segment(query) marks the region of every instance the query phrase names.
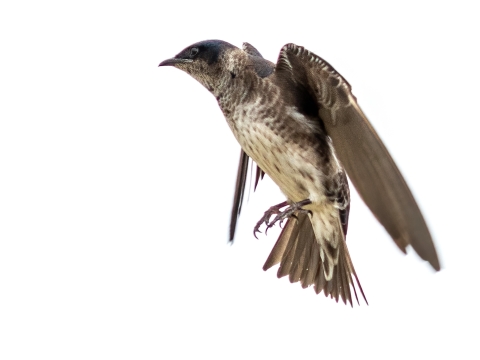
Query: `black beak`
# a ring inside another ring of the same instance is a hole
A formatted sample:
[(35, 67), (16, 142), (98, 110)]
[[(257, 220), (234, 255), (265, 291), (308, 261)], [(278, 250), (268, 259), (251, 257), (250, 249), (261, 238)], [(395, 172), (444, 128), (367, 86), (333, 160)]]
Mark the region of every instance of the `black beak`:
[(175, 66), (176, 64), (183, 63), (192, 62), (192, 60), (188, 59), (174, 58), (176, 57), (168, 59), (167, 59), (161, 62), (158, 66)]
[(179, 62), (178, 59), (172, 58), (168, 59), (167, 59), (163, 61), (158, 65), (159, 67), (162, 66), (172, 66)]

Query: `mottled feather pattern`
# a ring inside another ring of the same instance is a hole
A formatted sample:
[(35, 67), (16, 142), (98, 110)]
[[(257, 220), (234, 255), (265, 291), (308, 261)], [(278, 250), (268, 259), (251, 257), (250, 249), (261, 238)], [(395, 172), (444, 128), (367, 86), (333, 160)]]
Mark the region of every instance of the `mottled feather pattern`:
[[(337, 195), (334, 188), (341, 188), (346, 185), (337, 180), (344, 180), (335, 175), (343, 172), (329, 143), (329, 139), (317, 120), (299, 111), (294, 104), (288, 105), (276, 84), (268, 78), (262, 79), (254, 71), (241, 73), (233, 78), (225, 76), (218, 87), (222, 92), (218, 100), (227, 121), (245, 153), (257, 163), (273, 179), (291, 202), (297, 202), (307, 198), (311, 199), (313, 204), (308, 207), (312, 212), (315, 235), (311, 240), (321, 262), (323, 274), (315, 276), (319, 289), (325, 289), (330, 293), (328, 286), (332, 287), (331, 281), (339, 273), (336, 269), (340, 262), (344, 267), (351, 263), (351, 259), (339, 261), (339, 257), (345, 257), (343, 228), (346, 227), (347, 218), (339, 219), (344, 206), (337, 203)], [(235, 72), (236, 67), (249, 69), (246, 65), (252, 60), (247, 56), (242, 56), (235, 52), (230, 52), (230, 58), (225, 59), (228, 71)], [(281, 271), (291, 271), (290, 275), (292, 280), (296, 277), (295, 272), (300, 270), (284, 266)], [(299, 253), (289, 253), (297, 263)], [(263, 97), (256, 97), (251, 94), (267, 94)], [(350, 274), (352, 270), (345, 268), (343, 272)], [(348, 204), (347, 197), (344, 202)]]
[[(323, 131), (318, 121), (309, 118), (292, 106), (285, 103), (276, 85), (269, 81), (265, 81), (257, 76), (252, 76), (247, 72), (233, 80), (237, 83), (228, 90), (236, 95), (228, 97), (229, 102), (220, 99), (219, 103), (234, 134), (244, 150), (277, 184), (291, 202), (297, 202), (307, 198), (313, 202), (308, 208), (313, 212), (314, 231), (317, 235), (316, 239), (320, 245), (320, 257), (325, 263), (324, 267), (326, 280), (331, 280), (334, 268), (338, 263), (340, 240), (343, 236), (339, 218), (338, 204), (334, 201), (330, 200), (328, 196), (329, 190), (325, 186), (341, 187), (342, 185), (331, 179), (337, 179), (337, 174), (342, 171), (339, 163), (336, 159), (333, 148), (328, 144), (329, 138)], [(249, 99), (248, 96), (254, 92), (269, 94), (269, 99), (262, 106), (260, 98)], [(235, 57), (228, 62), (238, 67), (242, 58)], [(243, 91), (234, 91), (240, 87)]]
[(440, 266), (433, 242), (423, 217), (406, 183), (387, 150), (358, 105), (350, 85), (329, 63), (301, 46), (287, 44), (281, 50), (276, 65), (264, 59), (258, 50), (246, 42), (242, 50), (220, 40), (210, 40), (190, 45), (174, 58), (164, 61), (159, 65), (173, 65), (187, 72), (205, 86), (215, 97), (232, 131), (242, 148), (232, 211), (230, 239), (234, 237), (236, 223), (241, 209), (250, 158), (259, 166), (254, 187), (263, 173), (268, 174), (286, 196), (290, 204), (301, 204), (304, 208), (292, 207), (297, 216), (288, 220), (264, 267), (266, 269), (279, 263), (278, 276), (288, 276), (291, 282), (301, 282), (302, 287), (313, 286), (317, 293), (323, 291), (326, 296), (352, 304), (352, 289), (358, 303), (357, 286), (366, 301), (345, 242), (350, 208), (350, 196), (347, 174), (365, 203), (403, 251), (409, 244), (438, 271)]
[[(428, 228), (417, 204), (403, 177), (385, 146), (357, 103), (355, 96), (351, 92), (351, 85), (327, 63), (321, 59), (317, 61), (307, 61), (307, 57), (312, 53), (292, 44), (283, 48), (280, 57), (294, 64), (294, 68), (288, 67), (288, 71), (277, 71), (276, 73), (289, 78), (294, 78), (301, 87), (314, 96), (317, 102), (319, 115), (333, 143), (338, 156), (362, 198), (402, 251), (406, 252), (406, 246), (411, 245), (423, 259), (428, 260), (436, 270), (440, 269), (438, 258)], [(338, 84), (332, 82), (332, 78), (338, 80)]]

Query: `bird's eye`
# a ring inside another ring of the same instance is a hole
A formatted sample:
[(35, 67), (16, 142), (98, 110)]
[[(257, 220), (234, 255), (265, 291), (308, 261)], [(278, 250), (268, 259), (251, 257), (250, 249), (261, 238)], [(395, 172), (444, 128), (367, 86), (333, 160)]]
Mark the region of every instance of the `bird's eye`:
[(197, 47), (195, 47), (191, 49), (190, 52), (190, 57), (194, 57), (198, 54), (199, 50)]

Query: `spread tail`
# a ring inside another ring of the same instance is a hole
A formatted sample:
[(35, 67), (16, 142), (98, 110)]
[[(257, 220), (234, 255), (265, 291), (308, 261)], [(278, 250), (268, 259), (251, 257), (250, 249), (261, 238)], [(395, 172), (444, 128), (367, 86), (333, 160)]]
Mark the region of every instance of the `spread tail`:
[[(368, 303), (356, 273), (347, 248), (340, 222), (338, 220), (338, 228), (333, 233), (334, 238), (327, 242), (323, 242), (323, 246), (316, 240), (311, 221), (308, 215), (304, 213), (296, 213), (297, 219), (293, 217), (288, 220), (263, 268), (265, 271), (276, 264), (280, 264), (277, 274), (278, 278), (288, 275), (290, 282), (301, 282), (303, 288), (313, 285), (317, 295), (322, 291), (328, 296), (338, 301), (340, 296), (344, 303), (349, 302), (353, 307), (352, 298), (352, 289), (358, 304), (357, 286), (366, 303)], [(336, 244), (332, 248), (331, 244)]]

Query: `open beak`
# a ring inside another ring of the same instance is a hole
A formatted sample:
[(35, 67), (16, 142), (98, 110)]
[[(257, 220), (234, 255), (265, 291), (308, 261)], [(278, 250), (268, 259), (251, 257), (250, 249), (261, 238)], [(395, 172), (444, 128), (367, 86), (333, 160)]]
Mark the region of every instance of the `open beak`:
[(158, 66), (174, 66), (177, 64), (182, 63), (186, 63), (191, 62), (193, 61), (189, 59), (171, 58), (169, 59), (167, 59), (161, 62)]

